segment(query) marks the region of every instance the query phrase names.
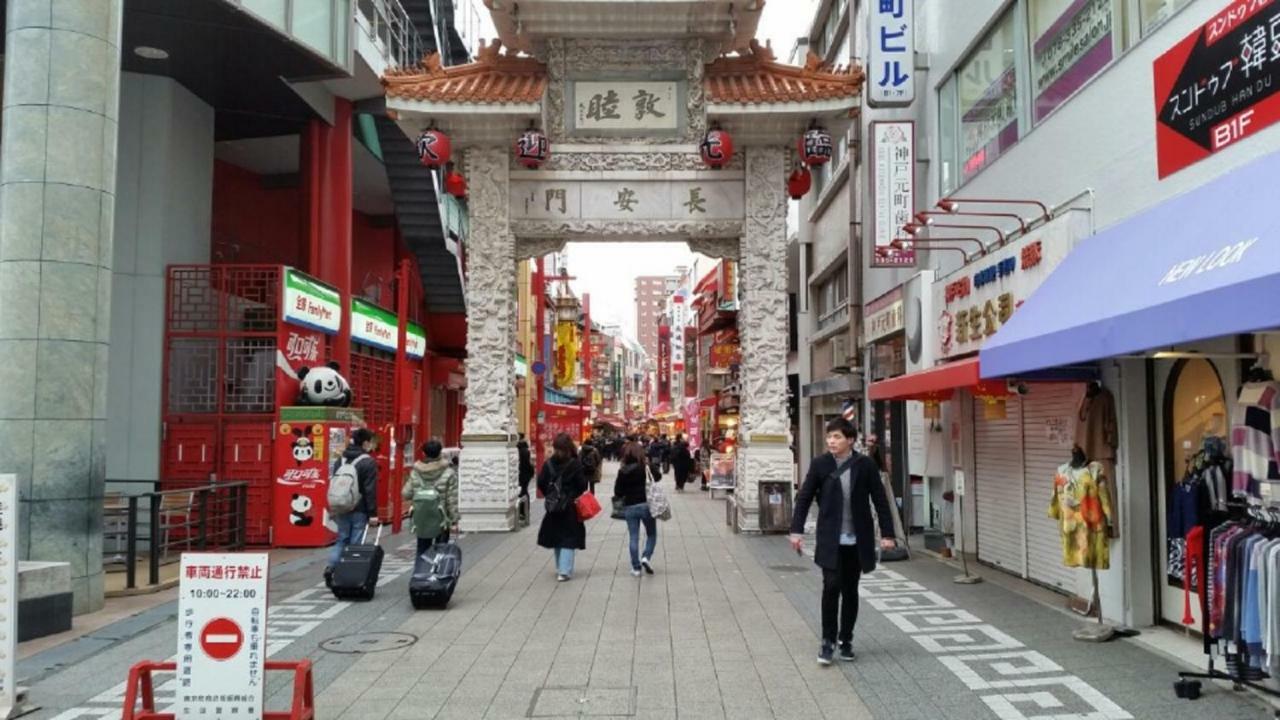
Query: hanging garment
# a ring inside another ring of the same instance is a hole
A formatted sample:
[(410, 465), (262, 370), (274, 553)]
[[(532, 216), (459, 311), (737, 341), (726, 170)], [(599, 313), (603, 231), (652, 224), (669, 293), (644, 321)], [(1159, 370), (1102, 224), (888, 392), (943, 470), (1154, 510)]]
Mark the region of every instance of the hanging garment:
[(1194, 625), (1195, 620), (1191, 610), (1191, 589), (1194, 585), (1202, 598), (1205, 590), (1204, 585), (1205, 570), (1204, 565), (1204, 527), (1196, 526), (1187, 533), (1185, 540), (1186, 551), (1184, 573), (1184, 611), (1183, 624), (1189, 626)]
[(1280, 384), (1272, 381), (1245, 384), (1241, 389), (1238, 400), (1232, 415), (1231, 446), (1233, 462), (1232, 495), (1238, 498), (1260, 499), (1262, 484), (1266, 482), (1280, 482)]
[(1107, 480), (1107, 491), (1112, 514), (1108, 519), (1108, 532), (1112, 538), (1119, 538), (1119, 523), (1115, 466), (1118, 442), (1118, 431), (1114, 397), (1105, 387), (1097, 386), (1092, 395), (1088, 391), (1081, 399), (1077, 410), (1073, 442), (1083, 449), (1087, 457), (1101, 464), (1103, 473)]
[(1049, 517), (1058, 520), (1063, 550), (1063, 561), (1066, 566), (1109, 569), (1109, 539), (1107, 531), (1112, 509), (1106, 487), (1106, 480), (1100, 463), (1092, 462), (1078, 469), (1067, 463), (1059, 466), (1054, 481), (1053, 495), (1048, 512)]

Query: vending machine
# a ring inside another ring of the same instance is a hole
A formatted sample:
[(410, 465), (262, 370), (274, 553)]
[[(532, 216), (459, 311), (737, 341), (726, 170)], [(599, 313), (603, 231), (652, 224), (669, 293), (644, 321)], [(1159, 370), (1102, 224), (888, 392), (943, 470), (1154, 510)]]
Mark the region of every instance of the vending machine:
[(361, 412), (350, 408), (315, 406), (296, 406), (280, 408), (275, 442), (274, 463), (276, 469), (273, 508), (273, 545), (279, 547), (318, 547), (330, 544), (336, 536), (336, 524), (327, 512), (327, 493), (330, 470), (346, 448), (351, 434), (364, 424)]

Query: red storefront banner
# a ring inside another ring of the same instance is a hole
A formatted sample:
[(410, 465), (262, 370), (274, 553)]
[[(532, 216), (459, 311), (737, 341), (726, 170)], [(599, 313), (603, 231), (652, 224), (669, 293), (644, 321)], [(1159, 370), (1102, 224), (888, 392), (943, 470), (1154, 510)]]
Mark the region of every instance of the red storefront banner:
[(698, 337), (696, 328), (686, 327), (684, 331), (684, 347), (685, 363), (684, 376), (685, 380), (684, 389), (684, 397), (689, 398), (696, 398), (698, 394)]
[(1280, 18), (1280, 4), (1271, 0), (1236, 0), (1153, 62), (1158, 177), (1162, 179), (1280, 120), (1280, 56), (1275, 47)]
[(709, 365), (711, 369), (724, 370), (741, 363), (741, 350), (736, 330), (717, 332), (710, 350)]
[(551, 403), (544, 403), (545, 420), (538, 427), (539, 437), (535, 438), (535, 442), (540, 443), (544, 449), (544, 457), (550, 457), (552, 453), (552, 444), (556, 436), (561, 433), (566, 433), (576, 444), (581, 440), (583, 432), (582, 420), (584, 408), (581, 406), (563, 405)]
[(669, 326), (661, 325), (658, 329), (659, 340), (658, 344), (657, 381), (657, 397), (658, 403), (670, 402), (671, 396), (671, 367), (670, 346), (671, 330)]

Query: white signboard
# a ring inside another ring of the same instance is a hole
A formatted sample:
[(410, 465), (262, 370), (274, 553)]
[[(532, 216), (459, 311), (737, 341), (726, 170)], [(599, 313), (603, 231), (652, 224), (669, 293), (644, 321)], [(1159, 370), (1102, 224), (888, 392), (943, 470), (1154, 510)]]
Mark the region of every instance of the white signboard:
[(340, 296), (337, 291), (295, 269), (285, 267), (284, 273), (283, 321), (292, 323), (324, 332), (328, 334), (335, 334), (340, 330), (341, 316)]
[(957, 469), (953, 471), (953, 481), (954, 493), (956, 497), (961, 497), (965, 496), (965, 475), (963, 470)]
[(351, 306), (351, 339), (390, 352), (396, 352), (398, 348), (398, 317), (376, 306), (358, 299), (353, 299)]
[(893, 240), (907, 235), (901, 228), (911, 222), (914, 212), (914, 123), (910, 121), (871, 122), (872, 181), (874, 212), (874, 240), (871, 267), (913, 267), (916, 262), (914, 244), (910, 242), (895, 248)]
[(701, 221), (742, 219), (745, 214), (744, 184), (742, 180), (689, 181), (545, 181), (513, 180), (510, 184), (511, 220), (666, 220)]
[(935, 312), (938, 358), (946, 359), (975, 352), (1008, 321), (1014, 312), (1065, 257), (1079, 240), (1089, 235), (1086, 211), (1072, 210), (1013, 242), (933, 282), (933, 307)]
[(678, 129), (680, 116), (679, 81), (575, 81), (573, 85), (574, 108), (572, 120), (573, 129), (581, 131), (673, 131)]
[(17, 513), (18, 495), (16, 474), (0, 475), (0, 583), (0, 640), (0, 701), (0, 717), (9, 718), (16, 708), (16, 668), (18, 565)]
[(914, 100), (914, 39), (913, 0), (878, 0), (870, 4), (867, 76), (869, 89), (868, 100), (873, 107), (908, 106)]
[(267, 553), (184, 553), (181, 558), (177, 652), (176, 719), (181, 720), (216, 718), (262, 718), (265, 677), (267, 590), (269, 562)]

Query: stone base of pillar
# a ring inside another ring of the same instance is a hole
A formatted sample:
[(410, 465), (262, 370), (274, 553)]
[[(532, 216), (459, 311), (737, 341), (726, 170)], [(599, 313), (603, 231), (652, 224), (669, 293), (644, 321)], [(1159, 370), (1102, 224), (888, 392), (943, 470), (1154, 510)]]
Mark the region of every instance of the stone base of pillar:
[(753, 534), (762, 532), (759, 508), (759, 489), (762, 482), (784, 482), (790, 487), (794, 481), (795, 465), (791, 451), (785, 442), (779, 443), (754, 442), (750, 445), (740, 447), (736, 470), (738, 479), (733, 501), (736, 505), (736, 528), (737, 532)]
[(516, 510), (518, 457), (516, 449), (506, 441), (484, 440), (470, 440), (463, 436), (459, 470), (459, 491), (460, 531), (465, 532), (508, 532), (516, 529)]

